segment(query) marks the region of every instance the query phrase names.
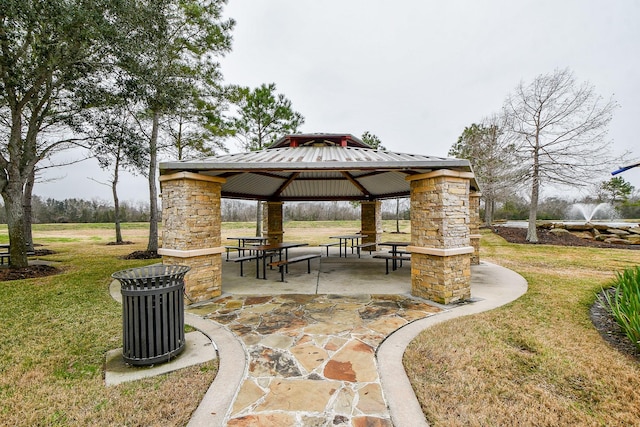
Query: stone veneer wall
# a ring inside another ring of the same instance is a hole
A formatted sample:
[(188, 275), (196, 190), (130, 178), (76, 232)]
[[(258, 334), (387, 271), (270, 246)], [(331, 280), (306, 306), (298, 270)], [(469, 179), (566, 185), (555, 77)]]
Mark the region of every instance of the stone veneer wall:
[(162, 248), (157, 252), (163, 256), (163, 264), (177, 264), (190, 266), (191, 270), (185, 277), (185, 292), (187, 296), (186, 303), (202, 301), (221, 295), (222, 285), (222, 254), (225, 250), (221, 245), (221, 186), (225, 179), (184, 172), (160, 176), (162, 204)]
[(480, 240), (481, 236), (480, 231), (480, 203), (481, 193), (477, 192), (472, 192), (469, 196), (469, 208), (470, 224), (469, 229), (471, 246), (474, 248), (473, 254), (471, 256), (471, 265), (480, 265)]
[(376, 245), (380, 242), (383, 231), (381, 210), (382, 202), (380, 201), (372, 201), (368, 202), (361, 202), (361, 234), (368, 236), (362, 239), (362, 243), (376, 243)]
[(268, 238), (268, 244), (281, 243), (284, 241), (283, 236), (284, 233), (283, 228), (283, 202), (265, 202), (263, 206), (263, 236)]
[(470, 245), (469, 228), (470, 223), (469, 212), (469, 180), (474, 177), (472, 173), (458, 172), (447, 170), (438, 170), (430, 173), (407, 177), (411, 185), (411, 244), (407, 249), (411, 252), (412, 290), (413, 295), (445, 304), (470, 298), (470, 254), (474, 251)]

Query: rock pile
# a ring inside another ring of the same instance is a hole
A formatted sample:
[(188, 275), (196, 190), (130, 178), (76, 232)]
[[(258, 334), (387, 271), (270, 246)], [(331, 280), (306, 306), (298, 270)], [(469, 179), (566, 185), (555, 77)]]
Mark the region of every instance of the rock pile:
[(539, 224), (539, 228), (547, 229), (552, 233), (559, 235), (563, 233), (570, 233), (578, 237), (612, 244), (629, 245), (640, 245), (640, 226), (624, 226), (612, 227), (606, 224), (596, 224), (590, 223), (580, 224), (550, 223)]

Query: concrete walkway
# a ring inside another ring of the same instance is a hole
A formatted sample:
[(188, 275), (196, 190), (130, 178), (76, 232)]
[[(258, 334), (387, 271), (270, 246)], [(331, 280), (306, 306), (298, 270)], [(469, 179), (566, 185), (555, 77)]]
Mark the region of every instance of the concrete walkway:
[[(385, 276), (383, 264), (364, 256), (339, 259), (332, 257), (315, 260), (311, 275), (306, 273), (306, 266), (293, 265), (285, 283), (277, 282), (277, 272), (270, 272), (268, 280), (254, 279), (255, 269), (245, 267), (245, 277), (240, 278), (238, 265), (229, 261), (223, 268), (223, 296), (215, 301), (189, 306), (187, 323), (202, 331), (215, 343), (220, 361), (218, 374), (190, 421), (189, 426), (227, 425), (232, 426), (272, 426), (295, 425), (304, 426), (427, 425), (402, 365), (402, 356), (407, 345), (420, 331), (443, 321), (492, 309), (514, 300), (526, 292), (527, 282), (516, 273), (493, 264), (485, 263), (472, 267), (472, 302), (459, 305), (443, 306), (411, 297), (408, 265)], [(342, 267), (348, 267), (349, 274), (341, 272)]]
[[(119, 361), (116, 354), (107, 365), (107, 378), (117, 373), (115, 383), (174, 370), (218, 356), (220, 362), (218, 374), (191, 418), (189, 426), (390, 426), (427, 425), (402, 364), (402, 356), (406, 347), (421, 331), (440, 322), (492, 309), (514, 300), (527, 291), (526, 281), (514, 272), (487, 262), (472, 267), (472, 301), (464, 304), (444, 306), (410, 296), (410, 265), (405, 266), (386, 275), (384, 263), (365, 255), (346, 258), (324, 257), (313, 260), (310, 275), (305, 262), (292, 265), (284, 283), (280, 282), (276, 271), (268, 271), (267, 280), (255, 278), (255, 265), (244, 265), (244, 277), (239, 276), (239, 263), (225, 262), (223, 266), (223, 296), (212, 301), (187, 306), (184, 322), (197, 329), (212, 346), (201, 343), (194, 357), (180, 357), (154, 368), (119, 368), (119, 372), (109, 372)], [(118, 281), (111, 284), (111, 295), (120, 300)], [(303, 248), (299, 253), (312, 253), (320, 248)]]

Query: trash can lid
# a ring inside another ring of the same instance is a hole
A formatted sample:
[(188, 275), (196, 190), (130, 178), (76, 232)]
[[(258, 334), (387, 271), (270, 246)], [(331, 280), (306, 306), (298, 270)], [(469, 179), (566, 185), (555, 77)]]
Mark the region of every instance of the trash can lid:
[(117, 271), (110, 276), (115, 279), (147, 279), (159, 277), (176, 276), (183, 276), (190, 270), (190, 266), (180, 265), (155, 264), (153, 265), (140, 267)]

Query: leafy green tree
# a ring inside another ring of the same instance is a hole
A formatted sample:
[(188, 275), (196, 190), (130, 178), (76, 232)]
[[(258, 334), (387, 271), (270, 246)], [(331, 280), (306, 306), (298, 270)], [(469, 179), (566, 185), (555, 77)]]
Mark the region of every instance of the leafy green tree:
[(118, 77), (118, 85), (133, 98), (148, 142), (147, 156), (150, 203), (150, 229), (147, 250), (155, 253), (158, 248), (158, 216), (156, 175), (158, 152), (160, 147), (161, 121), (172, 114), (178, 114), (185, 105), (200, 98), (220, 76), (216, 59), (231, 50), (231, 32), (235, 21), (222, 19), (222, 7), (225, 0), (142, 0), (137, 15), (128, 16), (120, 22), (128, 41), (117, 54), (118, 66), (122, 72)]
[(124, 244), (121, 228), (122, 214), (117, 188), (121, 170), (128, 170), (133, 172), (143, 169), (146, 158), (139, 129), (133, 117), (124, 104), (112, 104), (107, 104), (84, 115), (83, 131), (91, 140), (92, 151), (102, 169), (111, 170), (111, 178), (109, 183), (98, 182), (110, 186), (114, 205), (114, 214), (113, 219), (115, 230), (115, 244)]
[[(263, 84), (259, 87), (254, 89), (243, 87), (236, 87), (232, 89), (231, 101), (236, 105), (236, 115), (229, 121), (234, 134), (240, 142), (243, 149), (250, 151), (261, 150), (270, 146), (279, 138), (286, 134), (296, 133), (298, 129), (304, 122), (304, 117), (299, 113), (293, 110), (291, 101), (282, 94), (276, 94), (276, 84)], [(262, 214), (261, 203), (258, 201), (256, 209), (256, 236), (260, 236), (262, 232)]]
[(475, 123), (465, 129), (456, 142), (450, 149), (448, 155), (469, 160), (472, 166), (477, 179), (481, 187), (482, 200), (484, 204), (484, 222), (488, 225), (492, 223), (496, 203), (514, 193), (517, 186), (517, 174), (514, 159), (514, 146), (506, 137), (502, 129), (503, 125), (503, 118), (498, 116), (491, 116), (479, 124)]
[(11, 266), (17, 268), (27, 266), (24, 210), (25, 188), (30, 192), (28, 181), (33, 178), (37, 163), (59, 150), (67, 148), (78, 141), (72, 138), (61, 138), (66, 122), (82, 108), (74, 94), (84, 85), (90, 82), (89, 78), (104, 66), (109, 37), (114, 33), (112, 23), (106, 16), (119, 16), (118, 3), (98, 0), (51, 0), (45, 1), (5, 0), (0, 7), (0, 118), (1, 134), (6, 136), (0, 146), (0, 191), (5, 205), (11, 248)]
[(613, 158), (610, 142), (606, 137), (607, 128), (617, 104), (613, 99), (606, 101), (595, 93), (593, 85), (587, 82), (578, 84), (571, 70), (565, 69), (537, 76), (530, 84), (520, 83), (513, 94), (508, 95), (504, 105), (504, 112), (508, 120), (508, 131), (517, 142), (516, 149), (518, 161), (522, 166), (523, 177), (528, 184), (530, 191), (530, 208), (527, 241), (538, 242), (536, 223), (540, 190), (543, 185), (583, 186), (600, 174), (608, 172), (619, 159)]
[(227, 108), (226, 101), (226, 95), (223, 90), (215, 89), (213, 93), (197, 96), (187, 100), (173, 112), (168, 114), (163, 129), (167, 136), (167, 150), (173, 154), (178, 160), (195, 157), (209, 157), (228, 150), (225, 145), (225, 139), (231, 136), (232, 132), (224, 119), (224, 113)]
[(385, 150), (387, 149), (383, 146), (381, 141), (379, 137), (374, 134), (370, 133), (369, 131), (365, 131), (361, 136), (361, 140), (367, 144), (372, 148), (381, 150)]
[(234, 87), (230, 98), (237, 108), (235, 114), (230, 123), (235, 136), (240, 141), (242, 148), (248, 151), (261, 150), (270, 146), (279, 138), (286, 134), (296, 133), (304, 121), (304, 117), (299, 113), (293, 110), (291, 101), (282, 94), (276, 94), (276, 86), (273, 82), (269, 84), (262, 84), (259, 88), (252, 89), (245, 87)]
[(601, 183), (600, 188), (604, 194), (606, 200), (614, 206), (627, 201), (635, 188), (621, 177), (614, 177), (609, 180)]

